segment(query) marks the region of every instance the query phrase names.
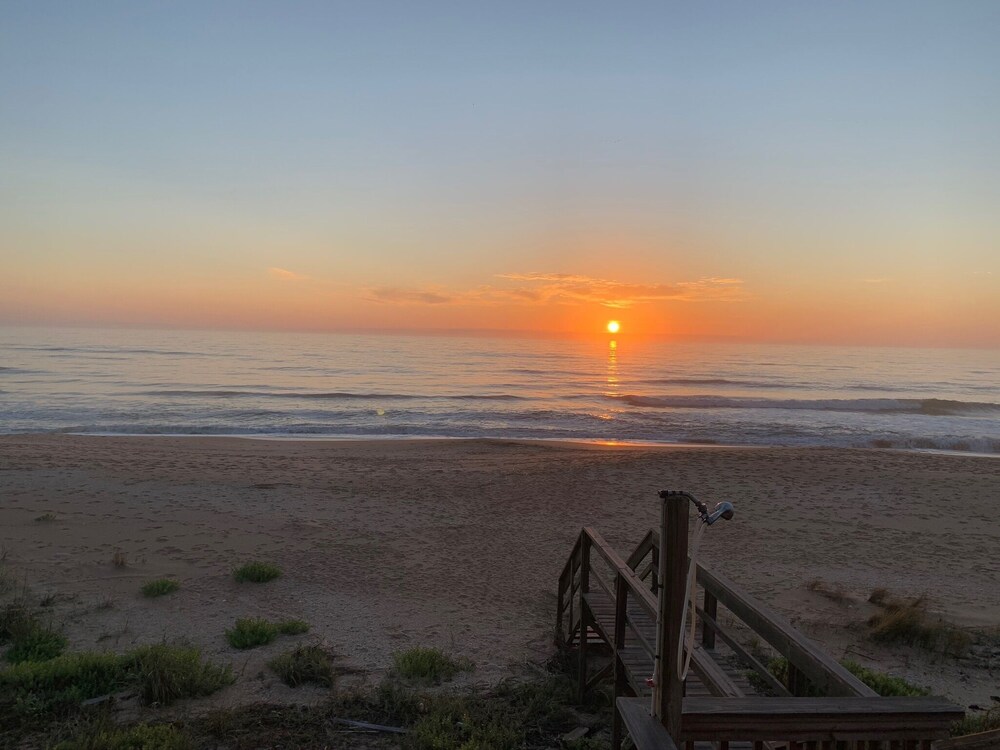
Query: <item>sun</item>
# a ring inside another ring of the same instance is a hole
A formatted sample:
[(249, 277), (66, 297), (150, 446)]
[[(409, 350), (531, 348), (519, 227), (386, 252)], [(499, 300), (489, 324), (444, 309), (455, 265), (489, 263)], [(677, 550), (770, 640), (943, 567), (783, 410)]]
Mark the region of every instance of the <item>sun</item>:
[(620, 324), (618, 320), (612, 320), (607, 322), (606, 328), (609, 333), (614, 334), (618, 333), (620, 329)]

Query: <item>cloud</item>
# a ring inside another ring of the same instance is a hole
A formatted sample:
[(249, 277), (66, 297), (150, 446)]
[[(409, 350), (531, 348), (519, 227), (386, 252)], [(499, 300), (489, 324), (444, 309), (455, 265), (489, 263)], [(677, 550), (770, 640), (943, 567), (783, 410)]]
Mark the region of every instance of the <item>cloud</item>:
[(394, 287), (377, 287), (365, 290), (364, 299), (377, 302), (400, 304), (424, 304), (435, 305), (452, 303), (456, 301), (456, 296), (431, 290), (411, 289), (405, 289)]
[(886, 278), (864, 278), (859, 281), (866, 284), (881, 284), (886, 282), (890, 279)]
[(705, 278), (694, 281), (686, 281), (671, 283), (638, 284), (572, 274), (529, 273), (525, 274), (504, 274), (499, 278), (535, 284), (534, 290), (542, 301), (561, 303), (596, 303), (613, 308), (627, 308), (635, 305), (667, 300), (694, 301), (719, 300), (732, 300), (742, 297), (742, 280), (733, 278)]
[(573, 274), (551, 273), (503, 273), (496, 278), (516, 285), (484, 285), (465, 291), (447, 291), (436, 287), (424, 288), (375, 287), (366, 290), (365, 298), (371, 301), (394, 304), (562, 304), (566, 305), (599, 304), (609, 308), (619, 309), (666, 300), (694, 302), (701, 301), (737, 301), (745, 298), (742, 279), (713, 277), (671, 283), (638, 284)]
[(275, 267), (271, 267), (267, 269), (269, 275), (275, 278), (286, 281), (296, 281), (305, 280), (309, 277), (286, 269)]

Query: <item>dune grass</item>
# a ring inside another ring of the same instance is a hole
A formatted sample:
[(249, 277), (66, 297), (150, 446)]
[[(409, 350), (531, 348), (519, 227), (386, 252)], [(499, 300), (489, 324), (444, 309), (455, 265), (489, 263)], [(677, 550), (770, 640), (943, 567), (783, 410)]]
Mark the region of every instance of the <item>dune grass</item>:
[(296, 647), (287, 651), (268, 662), (268, 666), (275, 672), (284, 683), (292, 687), (307, 683), (314, 683), (331, 687), (334, 683), (334, 671), (330, 656), (322, 647), (315, 645)]
[[(883, 697), (897, 696), (908, 697), (929, 695), (930, 691), (925, 688), (914, 685), (902, 678), (894, 676), (865, 667), (851, 660), (841, 660), (841, 665), (866, 685)], [(768, 670), (784, 685), (788, 686), (788, 660), (783, 657), (772, 658), (768, 663)], [(766, 689), (766, 685), (754, 672), (750, 681), (757, 686)], [(807, 696), (816, 696), (820, 694), (810, 684), (806, 692)]]
[(262, 583), (274, 580), (282, 575), (281, 569), (274, 565), (258, 561), (254, 561), (243, 565), (233, 571), (233, 577), (238, 582), (247, 582)]
[(153, 598), (172, 593), (179, 589), (180, 585), (178, 581), (171, 579), (163, 578), (149, 581), (141, 587), (142, 594), (146, 597)]
[(171, 724), (139, 724), (128, 727), (116, 727), (109, 721), (105, 720), (83, 728), (72, 738), (56, 744), (54, 750), (192, 750), (195, 745), (185, 732)]
[(7, 661), (14, 664), (27, 661), (43, 661), (60, 655), (66, 649), (67, 641), (64, 636), (49, 626), (45, 625), (28, 606), (24, 599), (18, 599), (5, 605), (0, 611), (0, 644), (10, 644), (5, 656)]
[(971, 642), (969, 635), (952, 624), (928, 614), (926, 597), (907, 599), (893, 597), (883, 590), (875, 590), (868, 599), (881, 609), (868, 619), (870, 637), (877, 641), (912, 645), (931, 651), (958, 656), (963, 654)]
[(304, 621), (295, 619), (275, 622), (271, 622), (261, 618), (245, 618), (236, 621), (233, 628), (226, 631), (226, 637), (231, 646), (238, 649), (248, 649), (267, 644), (273, 641), (279, 634), (286, 635), (297, 635), (309, 631), (309, 625)]
[(144, 703), (167, 705), (180, 698), (209, 695), (234, 681), (230, 668), (203, 661), (197, 648), (158, 644), (139, 648), (125, 656), (126, 670), (138, 681)]
[(47, 512), (35, 518), (35, 522), (42, 523), (48, 523), (56, 521), (57, 517), (55, 513)]
[(467, 660), (454, 660), (438, 649), (422, 647), (415, 647), (410, 649), (393, 654), (394, 672), (405, 679), (427, 684), (439, 684), (444, 681), (453, 679), (457, 674), (463, 671), (471, 671), (473, 667), (472, 663)]
[(234, 681), (230, 668), (203, 661), (197, 648), (159, 644), (139, 648), (123, 655), (108, 653), (70, 653), (43, 661), (25, 661), (0, 670), (0, 726), (44, 723), (79, 712), (81, 701), (120, 691), (129, 687), (137, 688), (145, 703), (165, 705), (177, 699), (207, 695)]
[(1000, 729), (1000, 704), (982, 713), (968, 714), (961, 720), (955, 723), (951, 729), (951, 735), (954, 737), (990, 731)]

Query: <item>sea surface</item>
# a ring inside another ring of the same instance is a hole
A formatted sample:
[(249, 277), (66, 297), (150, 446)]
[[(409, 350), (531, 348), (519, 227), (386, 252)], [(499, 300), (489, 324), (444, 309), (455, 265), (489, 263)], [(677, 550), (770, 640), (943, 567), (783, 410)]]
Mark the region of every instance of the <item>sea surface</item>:
[(283, 437), (490, 437), (758, 445), (819, 445), (947, 450), (1000, 454), (1000, 351), (987, 350), (653, 343), (621, 336), (587, 341), (469, 337), (72, 329), (0, 327), (0, 433), (49, 432), (107, 434), (249, 435)]

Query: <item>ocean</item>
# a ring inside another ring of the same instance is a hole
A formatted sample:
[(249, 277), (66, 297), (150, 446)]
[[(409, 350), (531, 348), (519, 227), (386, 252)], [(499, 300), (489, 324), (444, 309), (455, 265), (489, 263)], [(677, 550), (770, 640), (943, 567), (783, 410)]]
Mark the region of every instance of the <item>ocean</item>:
[(485, 437), (700, 444), (884, 447), (1000, 454), (1000, 351), (978, 350), (673, 343), (630, 340), (627, 336), (593, 341), (472, 337), (73, 329), (0, 327), (0, 432), (398, 438), (427, 437)]

